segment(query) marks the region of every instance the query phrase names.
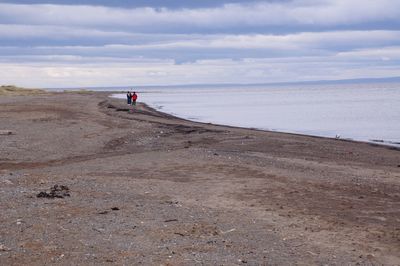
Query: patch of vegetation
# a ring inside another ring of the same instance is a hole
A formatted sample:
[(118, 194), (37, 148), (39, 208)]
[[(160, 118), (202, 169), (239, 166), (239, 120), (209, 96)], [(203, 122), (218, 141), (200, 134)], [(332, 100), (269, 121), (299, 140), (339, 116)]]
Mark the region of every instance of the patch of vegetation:
[(0, 95), (4, 96), (9, 95), (13, 96), (14, 95), (18, 96), (19, 95), (30, 95), (41, 94), (45, 93), (45, 91), (40, 89), (31, 89), (23, 88), (12, 85), (3, 85), (1, 86), (0, 87)]

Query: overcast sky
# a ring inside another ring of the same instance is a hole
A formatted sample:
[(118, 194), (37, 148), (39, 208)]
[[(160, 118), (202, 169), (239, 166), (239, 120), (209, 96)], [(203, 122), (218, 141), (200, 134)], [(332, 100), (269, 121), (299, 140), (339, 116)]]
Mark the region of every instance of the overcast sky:
[(260, 1), (242, 0), (97, 0), (89, 1), (21, 0), (17, 1), (0, 1), (0, 84), (12, 84), (31, 87), (67, 87), (161, 85), (214, 83), (257, 83), (387, 77), (400, 76), (400, 0), (281, 0)]

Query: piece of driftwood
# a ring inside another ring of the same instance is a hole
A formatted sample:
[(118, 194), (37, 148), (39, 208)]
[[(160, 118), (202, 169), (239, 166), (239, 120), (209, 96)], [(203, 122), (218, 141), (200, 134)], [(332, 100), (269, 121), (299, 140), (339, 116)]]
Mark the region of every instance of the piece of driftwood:
[(0, 135), (12, 135), (13, 133), (13, 131), (9, 130), (0, 130)]

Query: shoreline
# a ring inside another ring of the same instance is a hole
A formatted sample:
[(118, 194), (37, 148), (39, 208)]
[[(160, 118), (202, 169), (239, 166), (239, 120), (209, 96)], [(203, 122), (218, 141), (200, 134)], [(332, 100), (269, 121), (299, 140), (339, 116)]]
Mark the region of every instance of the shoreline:
[[(0, 200), (0, 222), (4, 225), (0, 230), (0, 264), (27, 264), (42, 265), (47, 263), (100, 264), (169, 264), (190, 265), (194, 263), (241, 265), (245, 262), (251, 265), (261, 264), (286, 265), (295, 263), (311, 265), (332, 264), (373, 264), (396, 265), (400, 264), (400, 232), (397, 224), (400, 219), (400, 153), (398, 149), (375, 144), (302, 135), (194, 122), (163, 113), (139, 103), (132, 112), (123, 100), (110, 98), (108, 92), (51, 94), (0, 98), (0, 129), (13, 134), (0, 135)], [(37, 198), (39, 192), (47, 192), (55, 185), (68, 187), (68, 196), (61, 198)]]
[(310, 135), (301, 133), (289, 132), (270, 130), (266, 129), (252, 128), (237, 126), (232, 125), (218, 124), (210, 122), (204, 122), (193, 120), (188, 119), (164, 112), (156, 108), (152, 107), (147, 104), (143, 102), (138, 102), (145, 106), (145, 108), (161, 114), (173, 117), (178, 120), (195, 123), (201, 125), (212, 125), (222, 127), (235, 129), (252, 130), (256, 131), (274, 133), (291, 135), (295, 136), (299, 136), (317, 138), (354, 143), (359, 143), (368, 144), (372, 146), (385, 147), (391, 150), (395, 150), (400, 151), (400, 143), (392, 143), (387, 141), (373, 140), (369, 141), (357, 140), (349, 138), (338, 138), (322, 136), (314, 135)]
[(251, 130), (263, 132), (267, 132), (274, 133), (291, 135), (296, 136), (310, 137), (317, 138), (333, 140), (338, 141), (369, 144), (372, 146), (382, 146), (392, 150), (396, 150), (400, 151), (400, 143), (393, 143), (386, 141), (375, 140), (367, 141), (359, 140), (348, 138), (338, 138), (322, 136), (291, 132), (278, 131), (266, 129), (244, 127), (231, 125), (222, 124), (218, 124), (210, 122), (204, 122), (193, 120), (188, 119), (164, 112), (152, 107), (145, 103), (141, 103), (145, 106), (145, 108), (153, 110), (156, 112), (171, 116), (177, 119), (184, 121), (196, 123), (202, 125), (213, 125), (223, 127), (236, 129)]
[[(182, 120), (189, 121), (202, 124), (211, 124), (218, 125), (226, 127), (239, 128), (255, 130), (270, 132), (276, 132), (278, 133), (289, 134), (307, 136), (337, 140), (355, 142), (368, 143), (372, 144), (385, 146), (390, 148), (394, 148), (400, 151), (400, 143), (381, 139), (376, 139), (366, 140), (350, 138), (343, 138), (339, 137), (339, 138), (320, 135), (316, 135), (308, 134), (300, 132), (282, 131), (277, 130), (265, 129), (253, 127), (248, 127), (238, 126), (226, 124), (219, 124), (211, 122), (205, 122), (196, 120), (192, 120), (188, 118), (178, 116), (174, 114), (165, 112), (157, 108), (144, 103), (147, 107), (153, 109), (154, 111), (170, 115)], [(111, 91), (109, 91), (109, 97), (117, 99), (124, 100), (124, 99), (116, 97), (116, 95), (122, 94)]]
[(185, 121), (196, 123), (203, 125), (213, 125), (222, 127), (231, 128), (250, 130), (265, 132), (293, 135), (296, 136), (300, 136), (318, 138), (355, 143), (360, 143), (369, 144), (373, 146), (382, 146), (391, 149), (400, 151), (400, 143), (388, 141), (380, 140), (358, 140), (350, 138), (338, 138), (323, 136), (315, 135), (300, 133), (292, 132), (288, 132), (276, 130), (265, 129), (249, 127), (245, 127), (223, 124), (218, 124), (210, 122), (204, 122), (193, 120), (188, 119), (171, 114), (163, 112), (155, 108), (150, 106), (145, 103), (143, 103), (146, 107), (146, 108), (154, 110), (156, 112), (172, 116), (178, 119)]

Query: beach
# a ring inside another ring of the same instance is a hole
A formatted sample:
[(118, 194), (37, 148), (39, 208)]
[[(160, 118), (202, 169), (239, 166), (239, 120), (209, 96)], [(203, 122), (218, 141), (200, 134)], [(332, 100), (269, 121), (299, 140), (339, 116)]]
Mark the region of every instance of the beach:
[[(111, 98), (109, 92), (61, 93), (37, 93), (30, 95), (0, 95), (0, 265), (42, 265), (46, 264), (69, 265), (272, 265), (400, 265), (400, 149), (369, 143), (266, 131), (193, 122), (156, 111), (140, 101), (136, 107), (128, 106), (124, 100)], [(66, 192), (55, 196), (49, 190), (56, 185), (57, 192)]]

